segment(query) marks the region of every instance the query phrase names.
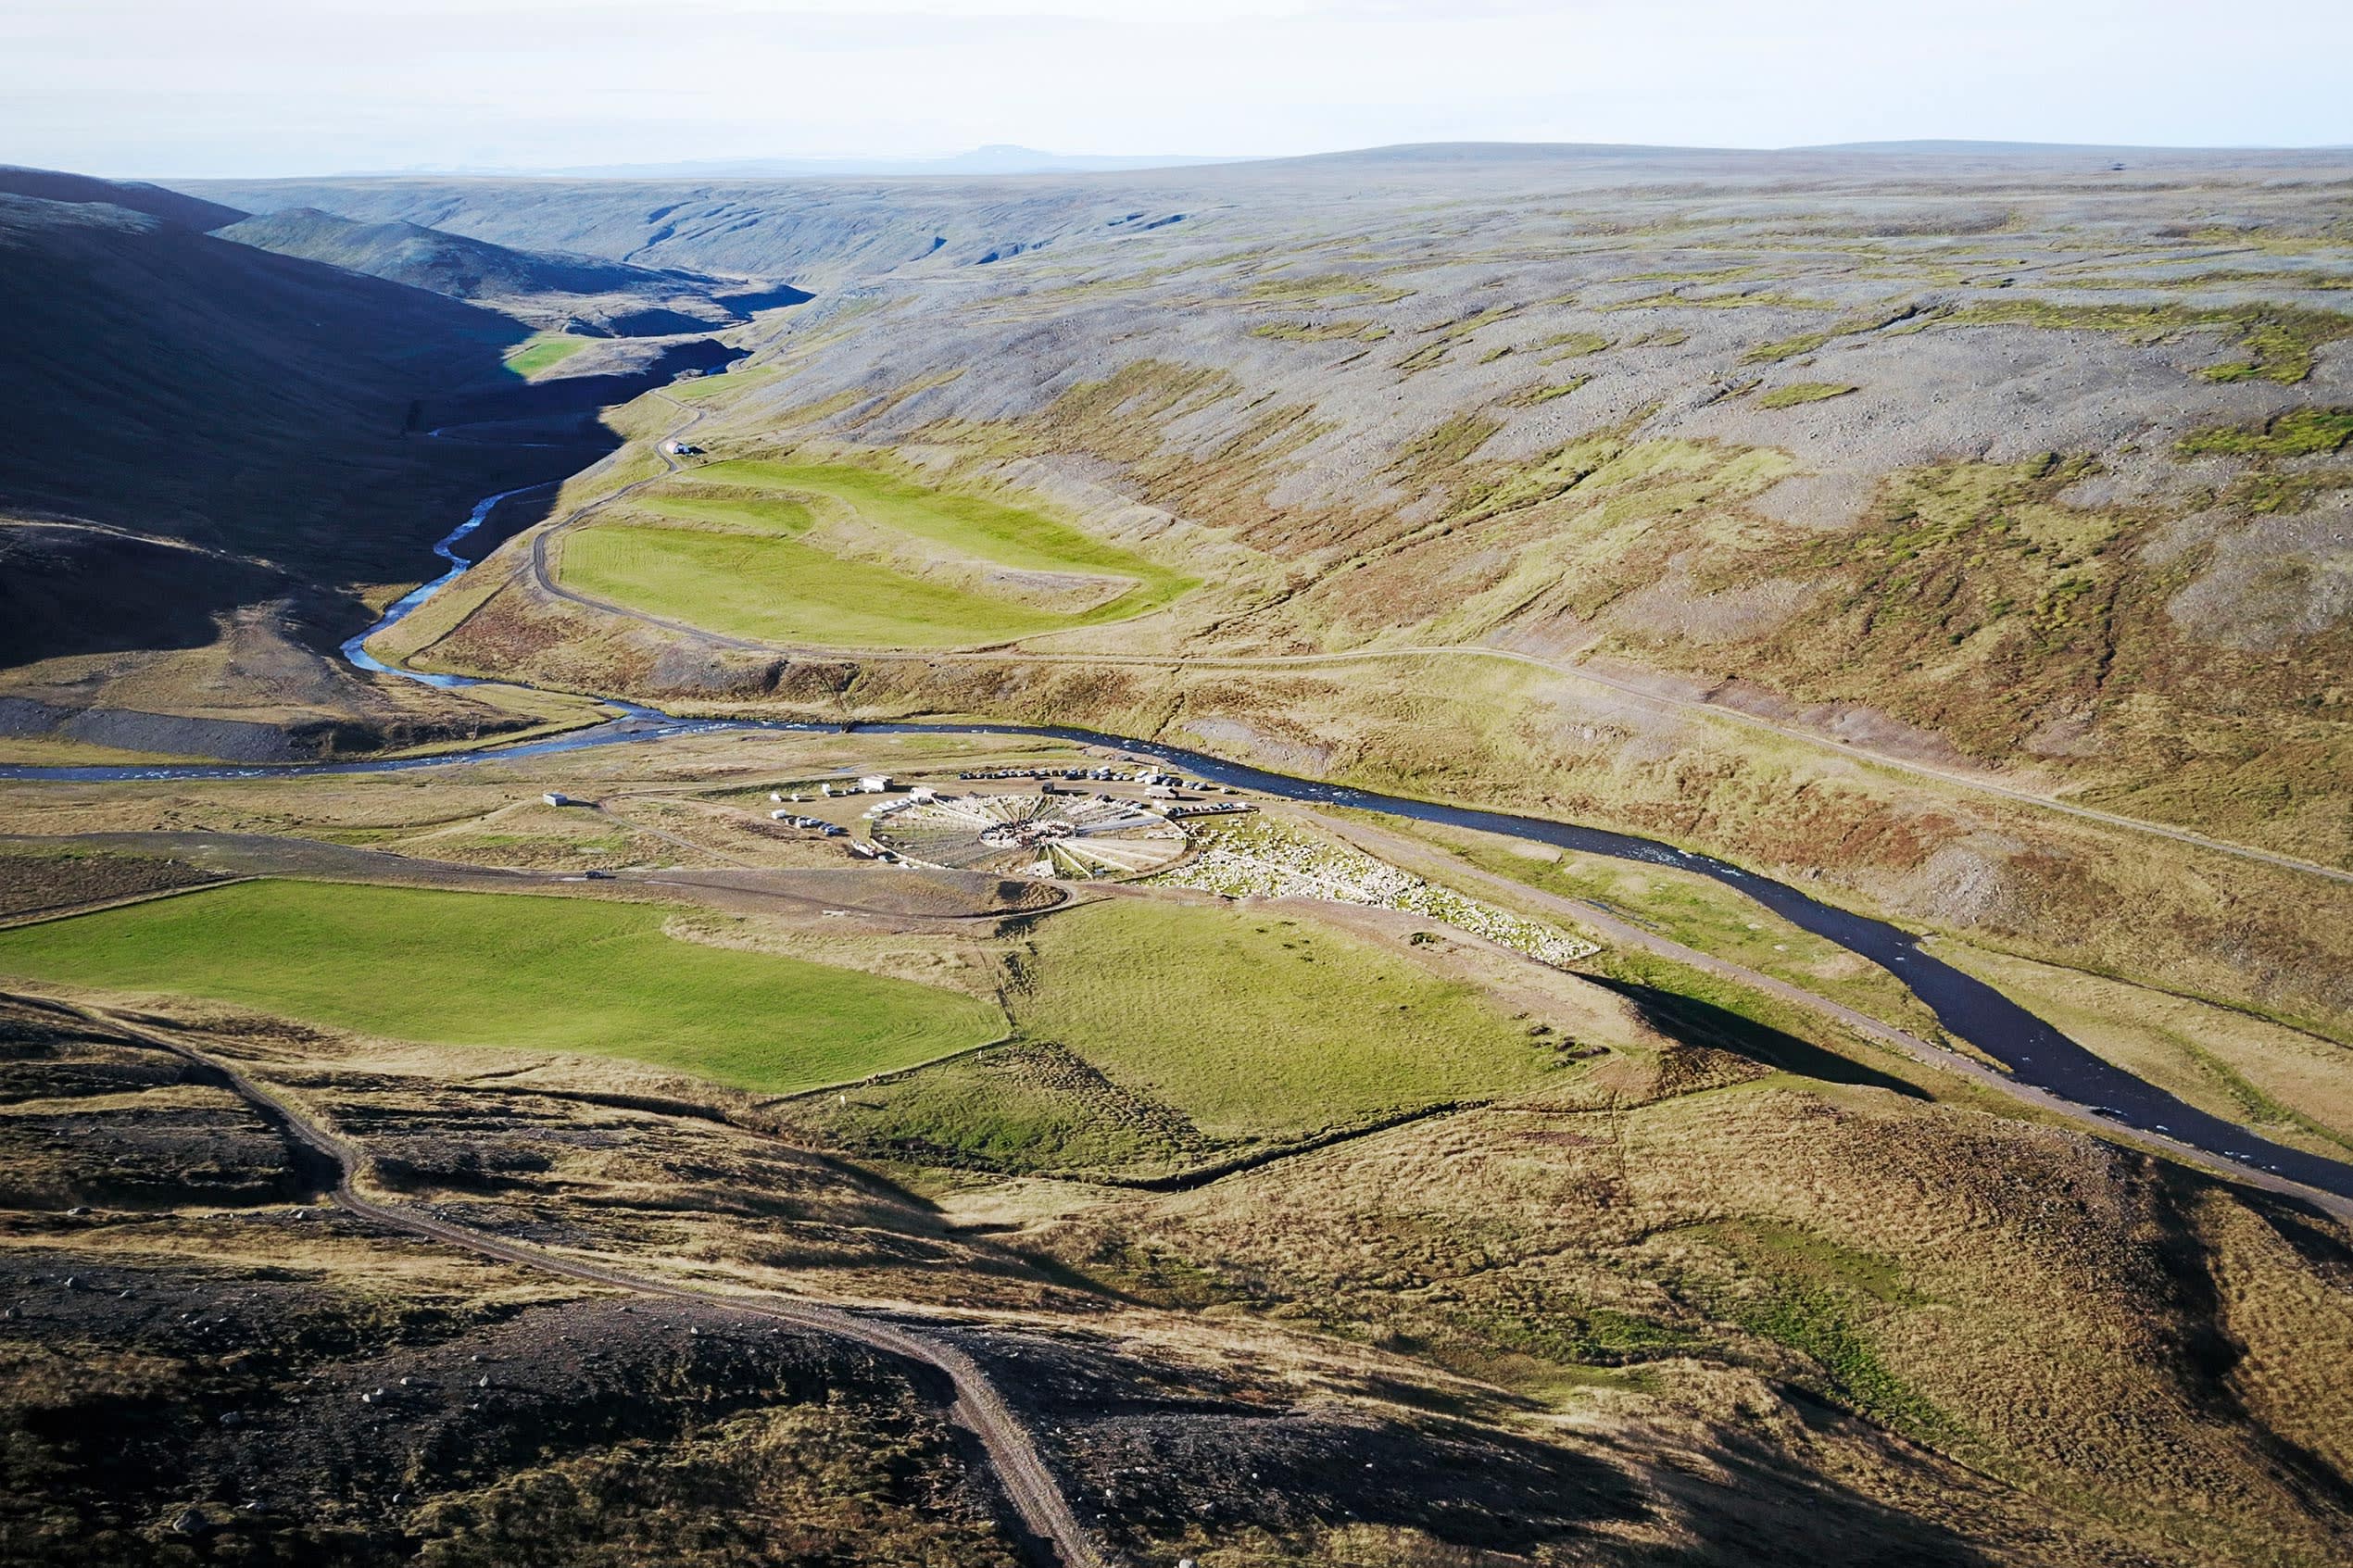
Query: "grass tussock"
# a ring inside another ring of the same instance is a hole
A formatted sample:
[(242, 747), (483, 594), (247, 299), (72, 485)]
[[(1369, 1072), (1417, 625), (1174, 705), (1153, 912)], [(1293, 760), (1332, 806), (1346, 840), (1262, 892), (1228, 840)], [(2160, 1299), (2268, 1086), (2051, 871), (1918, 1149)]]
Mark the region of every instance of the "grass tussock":
[(1280, 305), (1313, 306), (1335, 300), (1371, 305), (1390, 305), (1408, 297), (1413, 291), (1390, 284), (1377, 278), (1338, 273), (1306, 275), (1287, 274), (1255, 280), (1246, 290), (1247, 298)]
[(1250, 335), (1279, 341), (1315, 343), (1340, 342), (1377, 342), (1390, 335), (1389, 327), (1361, 319), (1326, 320), (1286, 320), (1260, 323), (1250, 328)]
[(1532, 385), (1517, 391), (1505, 399), (1510, 406), (1524, 408), (1537, 407), (1571, 395), (1591, 383), (1592, 376), (1579, 374), (1559, 383)]
[(2219, 426), (2196, 432), (2178, 442), (2177, 450), (2184, 457), (2221, 455), (2262, 458), (2295, 458), (2338, 453), (2353, 444), (2353, 409), (2328, 408), (2299, 408), (2278, 414), (2259, 427)]
[(1777, 409), (1790, 408), (1847, 395), (1859, 389), (1850, 384), (1816, 382), (1799, 382), (1774, 387), (1758, 395), (1755, 400), (1759, 408)]

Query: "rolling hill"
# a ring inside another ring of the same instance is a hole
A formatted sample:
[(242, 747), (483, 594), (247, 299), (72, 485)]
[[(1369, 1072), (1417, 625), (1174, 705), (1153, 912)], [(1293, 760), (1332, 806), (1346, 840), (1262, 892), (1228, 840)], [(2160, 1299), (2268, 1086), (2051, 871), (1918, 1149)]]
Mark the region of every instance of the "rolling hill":
[(9, 734), (67, 733), (94, 711), (116, 748), (265, 758), (429, 734), (447, 723), (462, 734), (508, 722), (484, 705), (362, 682), (321, 652), (368, 621), (368, 585), (415, 582), (432, 568), (429, 547), (484, 494), (560, 475), (593, 457), (598, 444), (528, 448), (430, 439), (420, 416), (463, 395), (495, 403), (521, 386), (502, 358), (530, 329), (508, 317), (411, 287), (214, 238), (167, 213), (206, 222), (219, 212), (125, 191), (153, 212), (98, 199), (114, 187), (60, 177), (44, 184), (77, 200), (0, 194), (0, 304), (11, 324), (8, 375), (0, 378), (0, 421), (18, 435), (0, 448), (0, 607), (9, 621), (0, 646)]
[(235, 222), (248, 216), (242, 210), (142, 182), (111, 182), (81, 174), (13, 166), (0, 166), (0, 194), (63, 203), (107, 205), (145, 214), (201, 232)]
[(396, 581), (459, 503), (546, 461), (429, 443), (410, 423), (411, 404), (434, 394), (508, 381), (500, 351), (529, 333), (510, 319), (424, 292), (210, 237), (170, 220), (107, 205), (0, 195), (0, 293), (12, 324), (12, 371), (0, 387), (0, 419), (32, 436), (0, 452), (0, 501), (272, 558), (294, 570), (343, 582)]
[(649, 269), (579, 255), (519, 250), (403, 221), (360, 223), (313, 208), (296, 207), (245, 219), (214, 231), (220, 237), (275, 253), (318, 261), (461, 300), (485, 302), (524, 318), (573, 323), (576, 330), (635, 336), (701, 332), (743, 321), (752, 310), (802, 302), (810, 296), (798, 289), (686, 271)]

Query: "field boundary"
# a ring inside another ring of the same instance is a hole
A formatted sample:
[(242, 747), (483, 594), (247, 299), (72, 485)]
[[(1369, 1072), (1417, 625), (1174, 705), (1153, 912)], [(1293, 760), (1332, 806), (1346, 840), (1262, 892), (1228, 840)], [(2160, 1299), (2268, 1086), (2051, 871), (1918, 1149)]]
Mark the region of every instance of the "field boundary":
[(62, 921), (162, 899), (211, 891), (236, 884), (272, 879), (261, 873), (223, 874), (202, 882), (132, 894), (97, 901), (65, 907), (55, 907), (0, 917), (0, 930), (14, 929)]
[(753, 1110), (762, 1110), (830, 1094), (842, 1094), (850, 1089), (892, 1083), (927, 1069), (1015, 1043), (1024, 1037), (1016, 1029), (989, 1041), (966, 1047), (915, 1063), (855, 1079), (849, 1079), (758, 1099), (748, 1108)]

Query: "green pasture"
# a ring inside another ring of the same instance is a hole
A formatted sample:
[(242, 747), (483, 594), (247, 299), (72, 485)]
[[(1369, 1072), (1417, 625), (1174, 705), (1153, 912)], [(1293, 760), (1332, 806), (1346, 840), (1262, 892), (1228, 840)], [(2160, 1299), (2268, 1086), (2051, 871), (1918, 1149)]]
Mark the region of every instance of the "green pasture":
[(503, 359), (507, 370), (527, 379), (563, 362), (588, 346), (589, 339), (558, 333), (540, 333), (508, 350)]
[[(697, 468), (687, 479), (652, 487), (636, 498), (639, 520), (598, 523), (567, 540), (560, 571), (568, 585), (634, 609), (730, 634), (766, 640), (875, 646), (954, 646), (1123, 620), (1165, 605), (1197, 582), (1026, 508), (938, 490), (852, 465), (735, 459)], [(1073, 572), (1128, 579), (1135, 586), (1083, 614), (1064, 614), (835, 555), (804, 540), (815, 520), (812, 503), (846, 507), (865, 526), (935, 546), (940, 555), (1021, 571)], [(667, 529), (647, 519), (688, 525)]]
[(117, 991), (171, 993), (219, 1000), (331, 1026), (422, 1042), (574, 1053), (626, 1059), (757, 1092), (782, 1093), (907, 1066), (995, 1037), (1002, 1022), (993, 1007), (950, 991), (788, 958), (712, 947), (663, 935), (665, 908), (570, 898), (264, 880), (0, 932), (0, 974)]
[(650, 615), (735, 636), (842, 646), (953, 646), (1037, 633), (1075, 624), (1073, 619), (907, 575), (875, 564), (847, 560), (788, 537), (629, 524), (600, 524), (572, 534), (564, 542), (560, 574), (565, 585)]
[(1211, 1138), (1290, 1137), (1447, 1101), (1488, 1098), (1529, 1085), (1553, 1068), (1557, 1057), (1470, 985), (1440, 978), (1405, 955), (1322, 922), (1209, 907), (1118, 899), (1049, 917), (1035, 924), (1035, 947), (1008, 999), (1023, 1034), (1072, 1050), (1125, 1090), (1174, 1106)]

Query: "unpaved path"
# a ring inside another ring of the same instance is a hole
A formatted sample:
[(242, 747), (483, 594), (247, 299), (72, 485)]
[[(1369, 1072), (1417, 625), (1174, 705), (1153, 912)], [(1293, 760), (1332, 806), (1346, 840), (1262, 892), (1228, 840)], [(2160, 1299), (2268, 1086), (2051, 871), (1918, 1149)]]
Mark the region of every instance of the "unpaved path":
[(887, 1354), (931, 1367), (948, 1376), (957, 1395), (950, 1417), (977, 1436), (1000, 1484), (1026, 1530), (1050, 1547), (1064, 1568), (1105, 1568), (1104, 1561), (1081, 1527), (1026, 1429), (976, 1362), (960, 1349), (910, 1330), (833, 1308), (770, 1295), (744, 1295), (654, 1280), (514, 1242), (407, 1208), (364, 1197), (355, 1186), (366, 1160), (356, 1145), (314, 1121), (307, 1111), (225, 1060), (101, 1010), (69, 1007), (89, 1022), (170, 1052), (219, 1077), (298, 1146), (333, 1165), (338, 1176), (331, 1198), (346, 1210), (384, 1225), (516, 1265), (635, 1293), (711, 1304), (811, 1332), (844, 1337)]

